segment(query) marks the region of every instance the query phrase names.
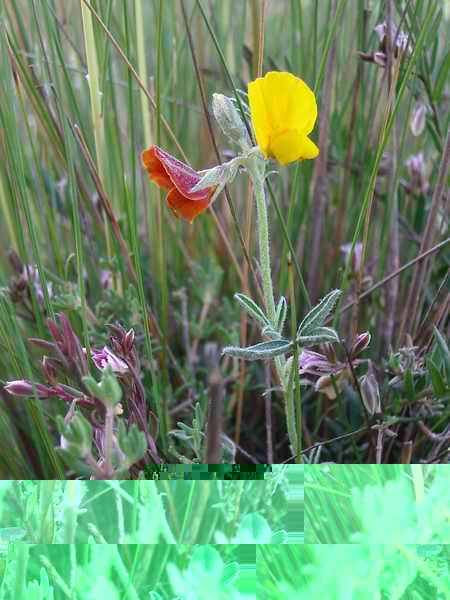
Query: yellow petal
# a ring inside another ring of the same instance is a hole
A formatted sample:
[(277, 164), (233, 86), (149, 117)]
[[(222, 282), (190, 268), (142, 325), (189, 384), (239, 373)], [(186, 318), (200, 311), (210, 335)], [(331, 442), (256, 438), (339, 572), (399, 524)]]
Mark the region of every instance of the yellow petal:
[(273, 134), (282, 130), (295, 130), (302, 134), (307, 135), (312, 131), (317, 117), (317, 107), (314, 94), (305, 82), (290, 73), (273, 71), (266, 74), (263, 78), (259, 78), (249, 84), (249, 101), (252, 120), (258, 144), (267, 158), (268, 151), (267, 147), (268, 141)]
[(303, 139), (302, 156), (301, 158), (306, 159), (315, 159), (319, 154), (319, 149), (315, 143), (312, 140), (305, 136)]
[(316, 158), (319, 153), (318, 147), (308, 138), (297, 130), (285, 130), (276, 133), (270, 138), (269, 155), (277, 159), (281, 164), (285, 165), (297, 160), (304, 159), (309, 159)]
[(266, 107), (262, 93), (262, 85), (261, 87), (262, 78), (259, 78), (254, 81), (249, 83), (248, 88), (249, 107), (250, 107), (252, 123), (256, 138), (257, 143), (265, 158), (268, 158), (268, 149), (269, 135), (271, 128), (269, 120), (269, 116), (267, 112)]

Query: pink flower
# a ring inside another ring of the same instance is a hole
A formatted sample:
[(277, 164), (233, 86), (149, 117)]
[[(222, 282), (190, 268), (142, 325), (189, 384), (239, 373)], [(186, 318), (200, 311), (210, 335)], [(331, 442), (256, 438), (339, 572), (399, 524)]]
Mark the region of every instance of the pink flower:
[(299, 358), (299, 374), (308, 374), (321, 376), (322, 375), (327, 374), (341, 370), (342, 366), (340, 363), (337, 368), (337, 365), (330, 362), (324, 355), (310, 350), (304, 349)]
[[(393, 45), (395, 40), (396, 52), (400, 50), (403, 52), (407, 51), (410, 52), (409, 36), (400, 30), (398, 32), (397, 26), (391, 21), (390, 36), (390, 40)], [(388, 28), (386, 21), (377, 25), (374, 29), (379, 38), (380, 44), (380, 50), (381, 48), (384, 52), (386, 48), (386, 39)]]
[(92, 350), (92, 358), (94, 363), (99, 370), (103, 370), (108, 365), (110, 365), (114, 373), (125, 374), (129, 369), (129, 368), (126, 362), (117, 356), (106, 346), (101, 350)]

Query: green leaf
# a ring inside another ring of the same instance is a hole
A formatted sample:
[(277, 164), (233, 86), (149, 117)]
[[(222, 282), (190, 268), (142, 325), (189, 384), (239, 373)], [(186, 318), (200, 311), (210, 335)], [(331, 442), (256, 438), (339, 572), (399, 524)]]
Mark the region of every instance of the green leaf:
[(238, 293), (233, 296), (249, 314), (258, 321), (264, 326), (271, 326), (271, 323), (262, 310), (254, 301), (247, 296), (240, 293)]
[(446, 376), (446, 380), (447, 385), (450, 385), (450, 352), (447, 344), (442, 335), (436, 327), (434, 327), (434, 334), (443, 359)]
[(298, 329), (297, 336), (307, 336), (314, 333), (316, 328), (322, 327), (326, 319), (333, 309), (342, 291), (336, 289), (327, 294), (304, 318), (300, 324)]
[(282, 332), (286, 318), (287, 314), (287, 303), (285, 297), (281, 296), (278, 303), (276, 310), (276, 324), (278, 332)]
[(272, 340), (268, 342), (264, 342), (245, 348), (229, 346), (223, 349), (222, 354), (226, 354), (247, 360), (264, 360), (285, 354), (291, 350), (294, 345), (291, 341), (284, 339)]
[(404, 388), (405, 394), (410, 401), (414, 401), (415, 397), (415, 388), (414, 381), (411, 370), (410, 369), (406, 369), (404, 376)]
[(450, 67), (450, 51), (448, 51), (445, 57), (442, 61), (436, 80), (436, 83), (433, 92), (433, 98), (437, 105), (439, 104), (449, 75)]
[(273, 340), (278, 340), (281, 338), (281, 334), (270, 326), (265, 326), (262, 330), (262, 335), (269, 338)]
[(302, 335), (297, 338), (297, 342), (302, 346), (313, 345), (320, 343), (330, 342), (333, 343), (339, 343), (340, 339), (337, 333), (334, 329), (326, 327), (319, 327), (314, 330), (313, 334), (304, 336)]
[(443, 378), (438, 368), (430, 357), (427, 362), (427, 367), (428, 371), (432, 384), (433, 389), (436, 396), (443, 396), (446, 392), (446, 386)]
[(127, 462), (131, 465), (137, 462), (144, 457), (147, 447), (145, 435), (137, 426), (134, 422), (127, 431), (125, 423), (122, 419), (118, 419), (117, 427), (118, 426), (117, 432), (118, 442), (121, 449), (126, 456)]

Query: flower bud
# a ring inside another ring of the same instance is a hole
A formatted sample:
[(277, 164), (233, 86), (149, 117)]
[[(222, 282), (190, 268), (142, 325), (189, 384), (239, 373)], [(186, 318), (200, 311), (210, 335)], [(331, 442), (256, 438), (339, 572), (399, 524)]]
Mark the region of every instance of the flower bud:
[(426, 122), (426, 114), (427, 110), (426, 106), (422, 101), (418, 101), (415, 106), (412, 115), (410, 125), (411, 131), (413, 135), (417, 137), (422, 134), (425, 128)]
[[(33, 387), (32, 383), (26, 380), (17, 380), (13, 381), (7, 382), (4, 388), (9, 394), (18, 396), (27, 397), (34, 395)], [(54, 390), (50, 387), (40, 384), (34, 384), (34, 387), (38, 396), (42, 398), (47, 398), (54, 395)]]
[(239, 112), (230, 98), (221, 94), (214, 93), (213, 96), (212, 107), (215, 118), (223, 132), (231, 141), (240, 145), (244, 152), (248, 151), (251, 146), (247, 130)]
[(124, 352), (127, 354), (131, 351), (133, 346), (135, 337), (135, 333), (134, 329), (130, 329), (125, 335), (123, 342), (123, 343)]
[(55, 384), (56, 382), (57, 371), (56, 366), (54, 360), (46, 356), (44, 356), (42, 360), (41, 367), (45, 377), (49, 383)]
[(426, 194), (429, 188), (429, 184), (427, 178), (427, 170), (423, 152), (419, 152), (419, 153), (412, 155), (404, 162), (410, 178), (410, 180), (407, 187), (410, 192), (418, 194)]
[(367, 374), (360, 379), (360, 387), (362, 399), (365, 407), (370, 415), (379, 414), (381, 411), (381, 403), (378, 383), (375, 376), (371, 362), (369, 364), (369, 369)]
[(351, 349), (350, 354), (352, 357), (356, 356), (366, 349), (370, 343), (371, 339), (371, 335), (368, 331), (364, 333), (358, 334), (355, 340)]
[[(361, 242), (356, 242), (353, 253), (351, 256), (351, 273), (358, 273), (361, 265), (362, 253), (363, 246)], [(352, 244), (348, 242), (340, 247), (342, 253), (343, 253), (346, 260), (349, 260), (351, 252)]]

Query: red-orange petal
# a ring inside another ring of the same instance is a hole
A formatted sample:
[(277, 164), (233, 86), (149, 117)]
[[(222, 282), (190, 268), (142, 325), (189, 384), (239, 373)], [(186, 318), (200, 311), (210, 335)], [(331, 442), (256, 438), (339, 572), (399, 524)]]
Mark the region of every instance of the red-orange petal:
[(154, 146), (154, 152), (156, 156), (161, 162), (167, 174), (175, 186), (182, 195), (191, 200), (203, 200), (210, 195), (211, 187), (191, 194), (190, 190), (200, 181), (201, 177), (196, 171), (189, 166), (183, 163), (161, 148)]
[(162, 163), (156, 154), (156, 146), (152, 146), (148, 149), (143, 151), (141, 155), (142, 164), (147, 171), (150, 179), (160, 187), (166, 190), (172, 189), (173, 183), (167, 173)]
[(154, 145), (142, 153), (142, 163), (148, 172), (150, 179), (163, 189), (168, 190), (167, 202), (175, 215), (192, 223), (194, 219), (208, 207), (215, 188), (211, 187), (193, 193), (189, 191), (200, 181), (201, 175), (187, 165), (183, 163), (158, 146)]
[(169, 206), (175, 215), (192, 223), (196, 217), (208, 208), (210, 200), (213, 190), (210, 190), (207, 196), (200, 200), (192, 200), (181, 194), (177, 188), (173, 188), (167, 195), (167, 201)]

